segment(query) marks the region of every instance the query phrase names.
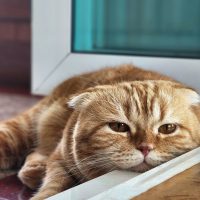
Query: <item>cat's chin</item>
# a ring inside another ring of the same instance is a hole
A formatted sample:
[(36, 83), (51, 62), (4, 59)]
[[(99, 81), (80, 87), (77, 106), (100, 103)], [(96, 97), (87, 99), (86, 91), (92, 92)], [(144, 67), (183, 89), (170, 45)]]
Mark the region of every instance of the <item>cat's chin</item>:
[(143, 162), (138, 165), (131, 168), (130, 170), (136, 172), (144, 172), (149, 170), (153, 168), (154, 167), (150, 165), (145, 162)]

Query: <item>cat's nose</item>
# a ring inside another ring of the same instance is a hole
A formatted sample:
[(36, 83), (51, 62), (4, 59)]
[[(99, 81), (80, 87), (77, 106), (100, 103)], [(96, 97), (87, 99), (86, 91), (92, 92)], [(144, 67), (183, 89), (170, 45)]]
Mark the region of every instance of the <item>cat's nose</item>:
[(153, 144), (149, 144), (143, 143), (139, 145), (137, 149), (141, 151), (145, 158), (149, 153), (154, 147), (153, 146)]

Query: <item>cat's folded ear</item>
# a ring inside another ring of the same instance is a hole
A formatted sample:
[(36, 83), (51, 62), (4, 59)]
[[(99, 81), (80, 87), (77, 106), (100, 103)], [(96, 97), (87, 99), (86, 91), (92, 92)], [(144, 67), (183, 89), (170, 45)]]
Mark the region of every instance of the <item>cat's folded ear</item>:
[(99, 100), (99, 99), (101, 92), (106, 90), (106, 91), (110, 88), (112, 88), (112, 86), (105, 85), (101, 85), (99, 86), (91, 87), (80, 93), (75, 94), (70, 97), (68, 102), (68, 106), (72, 108), (82, 108), (88, 105), (91, 101), (95, 100)]
[[(191, 106), (191, 109), (197, 117), (200, 123), (200, 96), (195, 90), (191, 89), (186, 89), (184, 93), (185, 96), (189, 102)], [(198, 137), (199, 143), (200, 145), (200, 137)]]
[(94, 97), (94, 95), (92, 91), (88, 90), (87, 91), (77, 94), (76, 94), (71, 97), (70, 98), (68, 102), (68, 106), (71, 108), (82, 108), (86, 106), (89, 102), (91, 102)]
[(184, 95), (190, 104), (195, 106), (196, 105), (200, 105), (200, 95), (194, 90), (190, 88), (185, 88), (181, 91), (185, 94)]

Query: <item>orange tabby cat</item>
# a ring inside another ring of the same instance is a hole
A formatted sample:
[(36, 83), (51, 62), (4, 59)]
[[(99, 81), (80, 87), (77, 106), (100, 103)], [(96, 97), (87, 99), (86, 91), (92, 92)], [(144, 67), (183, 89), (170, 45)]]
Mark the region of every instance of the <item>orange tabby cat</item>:
[(26, 112), (12, 119), (5, 121), (0, 124), (0, 169), (6, 169), (22, 165), (23, 159), (26, 159), (18, 175), (22, 182), (31, 188), (40, 188), (32, 200), (42, 200), (73, 186), (78, 183), (83, 182), (115, 169), (122, 169), (143, 172), (171, 159), (196, 147), (200, 146), (200, 99), (198, 94), (193, 90), (165, 76), (152, 72), (143, 70), (130, 65), (124, 65), (117, 68), (108, 68), (99, 71), (78, 76), (67, 80), (55, 89), (50, 96), (45, 98), (35, 106)]

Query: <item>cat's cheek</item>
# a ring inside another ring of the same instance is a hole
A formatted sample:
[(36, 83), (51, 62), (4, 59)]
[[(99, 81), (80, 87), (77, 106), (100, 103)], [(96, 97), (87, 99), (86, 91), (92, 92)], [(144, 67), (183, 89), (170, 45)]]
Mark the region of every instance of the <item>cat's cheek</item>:
[(132, 154), (128, 153), (126, 154), (123, 154), (123, 156), (119, 156), (116, 158), (112, 158), (112, 162), (118, 167), (116, 168), (123, 169), (130, 169), (144, 162), (144, 157), (140, 152), (136, 152)]
[(132, 168), (131, 171), (137, 172), (141, 173), (149, 170), (153, 167), (151, 166), (150, 166), (147, 164), (143, 162), (143, 163), (140, 164)]
[(148, 156), (145, 157), (145, 162), (149, 165), (153, 167), (157, 166), (167, 161), (163, 159), (160, 153), (153, 151), (149, 153)]

